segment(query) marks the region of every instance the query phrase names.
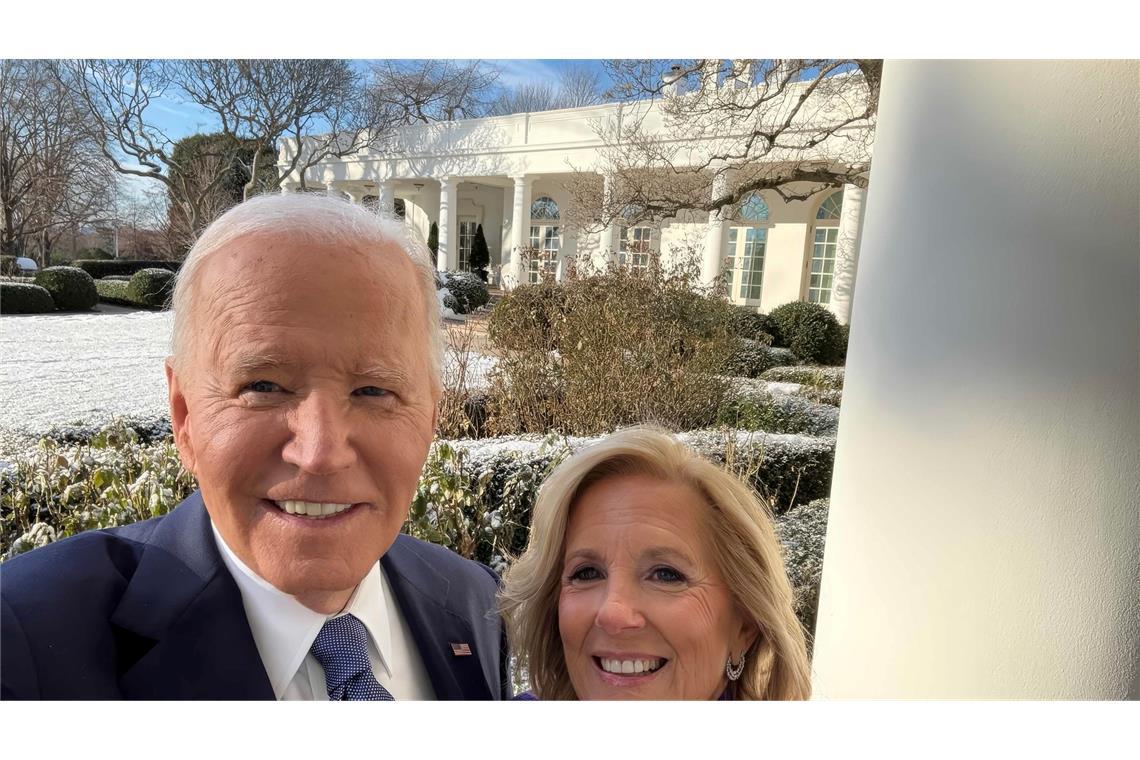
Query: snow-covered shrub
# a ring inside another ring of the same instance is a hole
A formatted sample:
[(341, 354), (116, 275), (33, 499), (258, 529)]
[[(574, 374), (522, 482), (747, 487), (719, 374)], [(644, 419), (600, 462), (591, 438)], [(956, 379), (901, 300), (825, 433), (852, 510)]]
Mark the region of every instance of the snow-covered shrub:
[(791, 382), (823, 389), (829, 389), (842, 391), (845, 373), (845, 367), (797, 366), (779, 366), (767, 370), (760, 376), (763, 380), (779, 382)]
[(731, 353), (725, 372), (730, 375), (751, 378), (756, 378), (772, 367), (794, 364), (796, 359), (790, 350), (785, 348), (773, 348), (760, 341), (746, 339), (742, 339), (735, 350)]
[(834, 436), (837, 432), (839, 412), (835, 405), (816, 403), (798, 394), (802, 387), (791, 393), (773, 392), (763, 389), (736, 389), (724, 402), (718, 412), (717, 422), (733, 428), (763, 431), (773, 433), (802, 433), (815, 436)]
[(41, 439), (35, 449), (9, 457), (9, 466), (0, 471), (0, 524), (2, 531), (0, 550), (4, 557), (86, 530), (124, 525), (166, 513), (195, 488), (193, 477), (182, 468), (178, 453), (170, 440), (149, 444), (142, 443), (135, 431), (122, 422), (115, 422), (100, 431), (86, 444), (76, 445), (60, 444), (48, 438)]
[(130, 299), (128, 288), (128, 282), (106, 278), (95, 281), (96, 289), (101, 301), (108, 303), (130, 306), (135, 306), (134, 302)]
[(47, 267), (36, 274), (34, 282), (48, 291), (58, 310), (65, 311), (88, 311), (98, 303), (98, 295), (93, 278), (86, 272), (76, 267), (64, 266)]
[(9, 314), (32, 313), (48, 313), (55, 311), (55, 304), (50, 293), (44, 287), (28, 282), (0, 282), (0, 313)]
[(166, 307), (173, 293), (174, 281), (175, 274), (167, 269), (157, 268), (147, 268), (136, 272), (130, 279), (127, 292), (130, 299), (143, 306), (158, 308)]
[(769, 316), (777, 329), (776, 345), (787, 346), (802, 362), (818, 364), (838, 364), (843, 362), (846, 354), (846, 334), (832, 313), (819, 304), (797, 301), (782, 305), (772, 310)]
[(445, 318), (458, 318), (460, 306), (454, 295), (448, 290), (442, 288), (437, 290), (436, 294), (439, 305), (441, 316)]
[(508, 557), (518, 555), (526, 546), (532, 509), (540, 484), (569, 450), (552, 438), (535, 444), (534, 449), (524, 453), (503, 451), (488, 457), (481, 457), (462, 441), (441, 441), (432, 446), (404, 529), (409, 534), (450, 548), (463, 556), (480, 561), (501, 573), (505, 570)]
[(795, 609), (797, 616), (810, 635), (815, 629), (823, 561), (829, 503), (829, 499), (823, 498), (798, 506), (775, 519), (776, 535), (783, 548), (785, 565), (795, 596)]
[(487, 285), (476, 274), (469, 272), (448, 272), (443, 275), (444, 286), (457, 300), (459, 307), (459, 313), (469, 313), (489, 302), (489, 293)]

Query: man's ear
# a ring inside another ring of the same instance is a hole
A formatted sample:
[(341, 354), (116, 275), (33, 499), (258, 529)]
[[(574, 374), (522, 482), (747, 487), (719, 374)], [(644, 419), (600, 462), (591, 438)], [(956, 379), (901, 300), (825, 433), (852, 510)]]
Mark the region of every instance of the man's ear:
[(195, 470), (196, 459), (194, 453), (187, 402), (173, 362), (173, 357), (168, 357), (165, 361), (165, 372), (168, 384), (168, 393), (174, 442), (179, 452), (183, 467), (192, 474), (196, 475)]

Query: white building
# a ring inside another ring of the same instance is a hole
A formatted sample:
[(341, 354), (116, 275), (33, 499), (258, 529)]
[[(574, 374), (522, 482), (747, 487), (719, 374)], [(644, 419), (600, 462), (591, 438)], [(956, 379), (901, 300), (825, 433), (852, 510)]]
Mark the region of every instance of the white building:
[[(505, 288), (540, 280), (543, 268), (560, 279), (571, 260), (646, 266), (649, 253), (659, 254), (663, 261), (680, 254), (700, 261), (703, 281), (725, 278), (734, 302), (767, 311), (786, 302), (804, 300), (826, 304), (843, 323), (848, 321), (858, 250), (864, 191), (854, 185), (815, 194), (806, 201), (783, 202), (776, 193), (760, 192), (749, 197), (732, 219), (700, 211), (656, 225), (613, 226), (597, 232), (577, 233), (563, 222), (569, 197), (564, 185), (578, 171), (592, 172), (608, 183), (603, 135), (615, 135), (632, 108), (639, 108), (643, 128), (665, 130), (655, 105), (608, 104), (597, 106), (420, 125), (401, 129), (384, 152), (365, 150), (345, 160), (327, 160), (307, 170), (305, 187), (343, 193), (356, 202), (374, 202), (401, 215), (426, 240), (432, 223), (438, 224), (438, 270), (466, 270), (477, 225), (481, 225), (491, 254), (490, 280)], [(842, 145), (823, 143), (814, 158), (841, 162)], [(285, 172), (296, 143), (284, 141), (279, 165)], [(300, 177), (293, 173), (282, 185), (283, 193), (300, 189)], [(712, 193), (722, 193), (729, 178), (720, 175)], [(702, 145), (695, 139), (689, 152), (699, 161)], [(541, 257), (518, 252), (540, 250)]]

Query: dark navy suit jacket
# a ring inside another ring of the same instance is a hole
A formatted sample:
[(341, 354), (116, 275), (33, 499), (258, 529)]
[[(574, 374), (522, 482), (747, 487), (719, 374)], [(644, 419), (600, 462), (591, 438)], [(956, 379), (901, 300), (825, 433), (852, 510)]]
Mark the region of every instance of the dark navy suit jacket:
[[(87, 532), (11, 559), (0, 567), (0, 695), (5, 699), (274, 699), (274, 695), (247, 622), (239, 590), (220, 557), (201, 496), (196, 492), (166, 516), (119, 528)], [(504, 699), (510, 697), (504, 629), (494, 607), (498, 577), (488, 568), (437, 546), (401, 535), (380, 561), (408, 624), (438, 699)], [(467, 644), (471, 655), (456, 654), (451, 644)]]

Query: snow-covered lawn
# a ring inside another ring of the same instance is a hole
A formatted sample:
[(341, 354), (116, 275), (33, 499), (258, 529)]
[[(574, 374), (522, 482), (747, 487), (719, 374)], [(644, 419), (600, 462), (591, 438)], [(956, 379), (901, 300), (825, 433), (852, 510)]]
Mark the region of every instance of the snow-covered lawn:
[[(172, 316), (170, 312), (138, 312), (50, 315), (0, 316), (0, 432), (43, 433), (55, 426), (74, 423), (93, 424), (103, 423), (113, 416), (160, 417), (168, 413), (167, 390), (163, 366), (168, 350)], [(484, 384), (494, 359), (471, 354), (467, 368), (468, 388)], [(445, 355), (443, 371), (445, 378), (454, 374), (453, 359)]]
[(169, 352), (170, 312), (141, 312), (5, 316), (0, 318), (0, 430), (39, 433), (61, 424), (101, 422), (115, 415), (154, 417), (166, 414), (168, 407), (163, 362)]

